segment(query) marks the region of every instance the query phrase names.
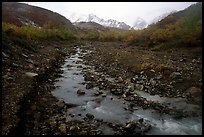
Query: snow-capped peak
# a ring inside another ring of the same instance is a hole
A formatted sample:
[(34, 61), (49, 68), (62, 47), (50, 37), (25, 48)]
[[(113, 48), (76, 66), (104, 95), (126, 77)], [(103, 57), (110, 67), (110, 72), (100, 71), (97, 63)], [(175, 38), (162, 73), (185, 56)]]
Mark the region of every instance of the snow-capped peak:
[(116, 20), (112, 19), (105, 20), (101, 18), (100, 18), (93, 14), (83, 15), (76, 16), (76, 14), (74, 17), (73, 13), (71, 17), (70, 15), (70, 20), (73, 22), (95, 22), (101, 25), (108, 27), (113, 27), (123, 29), (127, 29), (127, 30), (131, 28), (131, 27), (123, 22), (120, 22)]
[(135, 22), (133, 26), (134, 29), (142, 29), (147, 27), (148, 26), (147, 22), (143, 19), (139, 17), (138, 16), (135, 20)]

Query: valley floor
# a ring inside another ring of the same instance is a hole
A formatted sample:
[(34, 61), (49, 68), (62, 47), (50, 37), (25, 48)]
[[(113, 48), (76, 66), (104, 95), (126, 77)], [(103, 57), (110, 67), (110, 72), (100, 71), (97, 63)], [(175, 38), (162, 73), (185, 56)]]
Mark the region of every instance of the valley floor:
[[(151, 124), (147, 122), (142, 118), (135, 122), (131, 121), (122, 124), (114, 122), (109, 122), (99, 119), (90, 112), (84, 115), (80, 113), (76, 115), (71, 113), (76, 104), (66, 103), (53, 96), (52, 91), (58, 88), (56, 84), (62, 76), (63, 72), (60, 68), (68, 57), (76, 54), (78, 47), (84, 52), (91, 51), (87, 54), (82, 54), (80, 58), (84, 60), (78, 62), (94, 68), (95, 73), (91, 70), (82, 67), (81, 73), (84, 78), (83, 89), (76, 86), (76, 94), (81, 94), (77, 91), (86, 91), (80, 96), (85, 96), (87, 91), (96, 88), (98, 88), (94, 94), (94, 98), (101, 96), (105, 98), (112, 96), (121, 100), (128, 104), (127, 108), (128, 112), (132, 112), (134, 108), (151, 109), (155, 110), (157, 113), (170, 115), (176, 118), (193, 117), (202, 116), (202, 48), (183, 48), (171, 49), (164, 51), (152, 51), (140, 47), (128, 46), (120, 42), (100, 42), (82, 41), (72, 44), (65, 42), (42, 41), (34, 43), (37, 47), (37, 52), (28, 51), (18, 47), (17, 46), (10, 50), (3, 50), (2, 55), (2, 134), (19, 135), (25, 134), (28, 135), (73, 135), (93, 135), (110, 133), (111, 134), (144, 134), (151, 130)], [(187, 104), (191, 104), (199, 106), (198, 111), (186, 111), (172, 108), (165, 104), (157, 101), (153, 101), (140, 96), (137, 91), (143, 91), (152, 95), (159, 95), (160, 97), (177, 98), (185, 100)], [(109, 126), (111, 131), (104, 133), (103, 126)], [(112, 77), (112, 80), (105, 79), (106, 76)], [(67, 68), (71, 70), (71, 66), (66, 66)], [(99, 91), (107, 91), (107, 93), (102, 93)], [(78, 120), (76, 117), (80, 117)]]

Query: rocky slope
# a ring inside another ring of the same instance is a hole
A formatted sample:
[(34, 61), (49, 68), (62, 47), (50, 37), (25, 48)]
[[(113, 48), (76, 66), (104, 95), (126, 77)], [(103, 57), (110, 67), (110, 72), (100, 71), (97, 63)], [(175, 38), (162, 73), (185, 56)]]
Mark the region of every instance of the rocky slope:
[(42, 27), (46, 25), (50, 27), (51, 28), (63, 28), (71, 30), (75, 30), (74, 25), (67, 19), (63, 16), (59, 14), (49, 10), (34, 6), (28, 5), (28, 4), (12, 2), (3, 2), (2, 5), (2, 21), (15, 24), (20, 26), (23, 25), (30, 25), (38, 27)]

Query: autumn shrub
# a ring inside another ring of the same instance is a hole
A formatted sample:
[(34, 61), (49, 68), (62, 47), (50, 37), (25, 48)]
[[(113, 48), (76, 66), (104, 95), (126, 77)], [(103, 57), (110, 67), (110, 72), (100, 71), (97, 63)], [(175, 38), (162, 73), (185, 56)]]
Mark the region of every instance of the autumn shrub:
[(2, 32), (5, 32), (7, 35), (22, 38), (24, 38), (28, 40), (37, 39), (54, 39), (71, 40), (75, 40), (76, 38), (76, 37), (71, 31), (67, 30), (58, 29), (40, 28), (32, 26), (21, 26), (21, 27), (13, 25), (8, 23), (2, 22)]

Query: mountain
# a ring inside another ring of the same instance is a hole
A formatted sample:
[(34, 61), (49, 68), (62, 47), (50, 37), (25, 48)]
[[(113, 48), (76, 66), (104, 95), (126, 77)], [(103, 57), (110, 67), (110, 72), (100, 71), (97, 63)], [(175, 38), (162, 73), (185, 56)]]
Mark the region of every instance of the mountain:
[(158, 27), (163, 28), (168, 25), (176, 25), (180, 24), (180, 27), (190, 30), (190, 29), (192, 30), (196, 28), (201, 23), (202, 25), (202, 2), (198, 2), (198, 3), (192, 5), (185, 9), (181, 11), (176, 12), (169, 15), (160, 21), (153, 25)]
[(107, 27), (111, 27), (116, 28), (123, 29), (127, 30), (131, 28), (131, 27), (123, 22), (120, 22), (116, 20), (111, 19), (105, 20), (101, 18), (100, 18), (93, 14), (88, 14), (90, 15), (73, 15), (70, 17), (70, 21), (71, 20), (74, 22), (94, 22)]
[(167, 12), (160, 15), (151, 20), (149, 24), (154, 24), (160, 21), (169, 15), (175, 13), (177, 11), (170, 11), (172, 12)]
[(2, 5), (2, 21), (3, 21), (14, 24), (19, 26), (26, 25), (30, 25), (38, 27), (48, 26), (51, 28), (60, 28), (64, 29), (75, 30), (74, 26), (68, 19), (61, 15), (55, 12), (45, 9), (39, 7), (33, 6), (26, 4), (22, 3), (10, 2), (3, 2)]
[(147, 27), (148, 26), (147, 22), (143, 19), (139, 17), (137, 17), (134, 24), (132, 28), (135, 29), (142, 29)]
[(79, 28), (84, 29), (94, 29), (103, 31), (108, 30), (108, 28), (101, 25), (97, 23), (93, 22), (75, 22), (74, 25)]

